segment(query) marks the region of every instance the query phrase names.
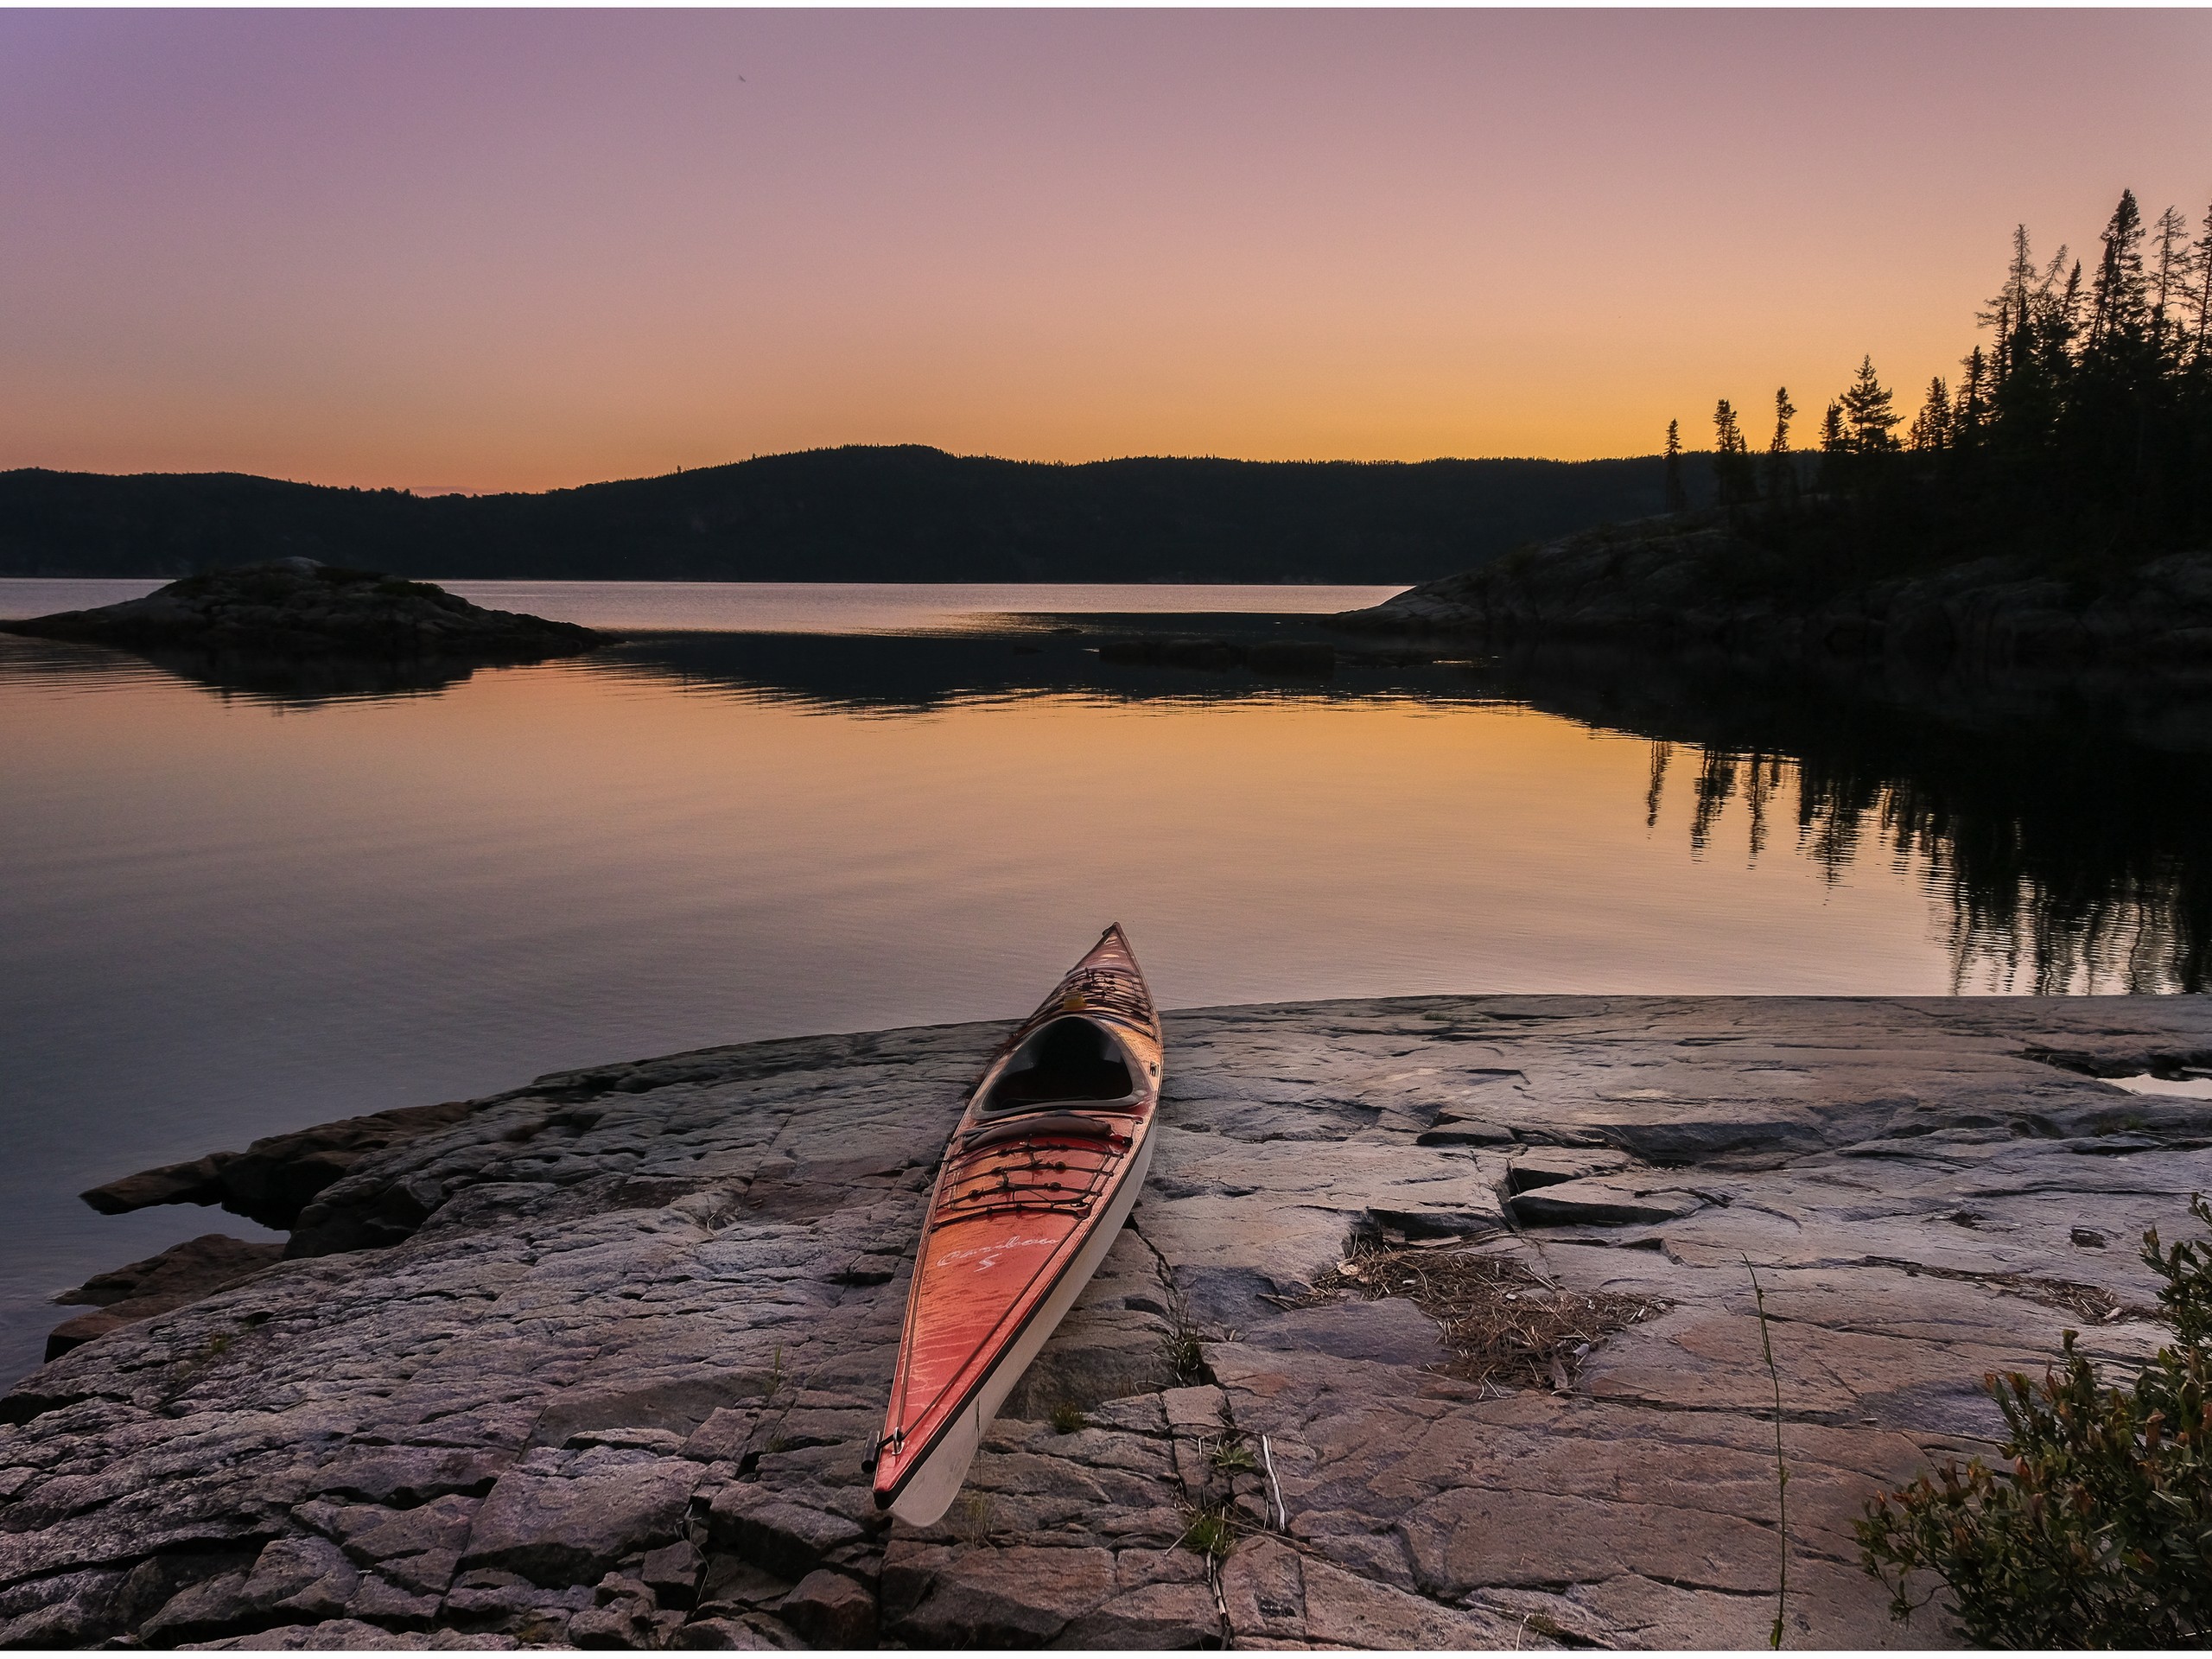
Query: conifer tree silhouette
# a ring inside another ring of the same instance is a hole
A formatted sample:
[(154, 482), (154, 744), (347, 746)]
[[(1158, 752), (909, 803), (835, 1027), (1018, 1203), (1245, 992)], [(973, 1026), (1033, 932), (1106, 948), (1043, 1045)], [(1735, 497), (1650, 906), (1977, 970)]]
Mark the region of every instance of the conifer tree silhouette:
[(2166, 208), (2147, 229), (2133, 192), (2125, 190), (2101, 231), (2093, 266), (2060, 248), (2041, 257), (2024, 224), (2014, 228), (1999, 289), (1974, 315), (1991, 334), (1963, 357), (1955, 385), (1934, 376), (1907, 425), (1868, 354), (1821, 419), (1820, 499), (1781, 509), (1791, 482), (1789, 392), (1776, 392), (1777, 428), (1763, 467), (1746, 455), (1741, 421), (1726, 399), (1716, 407), (1714, 470), (1721, 501), (1733, 510), (1766, 488), (1766, 512), (1730, 515), (1738, 534), (1808, 554), (1801, 567), (1852, 580), (1951, 558), (2003, 554), (2090, 580), (2158, 553), (2212, 549), (2212, 207), (2194, 232), (2178, 208)]
[(1722, 505), (1732, 507), (1754, 499), (1757, 488), (1747, 446), (1738, 418), (1729, 399), (1721, 398), (1717, 403), (1714, 418), (1716, 432), (1714, 468), (1718, 496)]
[(2201, 235), (2191, 249), (2187, 318), (2191, 359), (2201, 363), (2212, 346), (2212, 207), (2208, 207), (2203, 219)]
[(1986, 397), (1989, 372), (1988, 361), (1982, 346), (1977, 344), (1961, 363), (1964, 372), (1959, 385), (1951, 425), (1953, 445), (1971, 444), (1980, 436), (1986, 410)]
[(2145, 232), (2133, 190), (2125, 190), (2101, 237), (2105, 250), (2090, 295), (2089, 346), (2092, 351), (2124, 349), (2146, 330), (2148, 303), (2141, 245)]
[(2162, 213), (2155, 228), (2156, 246), (2150, 280), (2151, 324), (2154, 340), (2163, 353), (2178, 332), (2176, 324), (2189, 273), (2190, 247), (2187, 222), (2177, 210), (2170, 205)]
[(1892, 406), (1892, 393), (1880, 384), (1869, 354), (1864, 356), (1853, 385), (1843, 392), (1839, 400), (1847, 432), (1847, 448), (1854, 454), (1869, 457), (1897, 448), (1891, 431), (1899, 422)]
[(1908, 447), (1917, 453), (1939, 452), (1948, 447), (1953, 417), (1951, 394), (1941, 376), (1931, 379), (1923, 404), (1908, 431)]
[(1689, 505), (1683, 480), (1681, 458), (1681, 451), (1678, 420), (1670, 420), (1666, 435), (1664, 480), (1665, 495), (1665, 510), (1670, 513), (1686, 511)]
[(1789, 423), (1798, 411), (1790, 401), (1786, 387), (1778, 387), (1775, 395), (1776, 426), (1767, 453), (1768, 491), (1769, 499), (1779, 501), (1795, 494), (1796, 478), (1789, 440)]

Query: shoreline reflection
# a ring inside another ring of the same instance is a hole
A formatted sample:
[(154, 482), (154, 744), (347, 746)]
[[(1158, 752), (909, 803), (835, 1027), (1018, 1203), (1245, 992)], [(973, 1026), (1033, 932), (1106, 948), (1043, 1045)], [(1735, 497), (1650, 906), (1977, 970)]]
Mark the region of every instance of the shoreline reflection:
[[(1999, 992), (2205, 991), (2212, 976), (2212, 760), (2115, 740), (2108, 717), (2084, 710), (1983, 730), (1930, 719), (1812, 678), (1754, 674), (1722, 657), (1655, 658), (1618, 649), (1537, 647), (1469, 661), (1392, 666), (1347, 661), (1329, 675), (1285, 675), (1104, 661), (1095, 646), (1121, 626), (1245, 640), (1313, 637), (1313, 620), (1295, 615), (1092, 615), (1056, 628), (1036, 618), (1019, 633), (725, 634), (696, 632), (645, 636), (591, 656), (541, 665), (542, 671), (814, 713), (897, 721), (978, 703), (1074, 697), (1109, 704), (1514, 705), (1650, 743), (1643, 821), (1655, 834), (1669, 799), (1688, 798), (1687, 853), (1701, 861), (1737, 844), (1752, 866), (1784, 843), (1835, 881), (1873, 860), (1910, 870), (1943, 906), (1952, 989)], [(0, 677), (61, 688), (176, 680), (226, 700), (302, 712), (346, 703), (441, 696), (505, 668), (463, 664), (238, 664), (9, 639), (0, 647)]]
[[(879, 717), (922, 714), (968, 702), (1074, 694), (1116, 702), (1410, 702), (1449, 706), (1519, 705), (1602, 731), (1645, 737), (1653, 745), (1643, 819), (1656, 830), (1670, 782), (1690, 791), (1688, 849), (1694, 859), (1715, 851), (1722, 823), (1741, 812), (1744, 853), (1755, 865), (1780, 836), (1834, 881), (1864, 859), (1918, 868), (1923, 884), (1947, 906), (1951, 989), (2035, 994), (2205, 991), (2212, 976), (2212, 757), (2162, 752), (2117, 739), (2101, 712), (2037, 719), (1993, 730), (1947, 723), (1814, 678), (1755, 674), (1727, 658), (1656, 658), (1610, 649), (1531, 649), (1460, 664), (1391, 667), (1346, 665), (1325, 678), (1104, 663), (1079, 639), (693, 636), (639, 644), (596, 665), (601, 671), (674, 677), (687, 690)], [(1249, 635), (1296, 630), (1294, 620), (1243, 619)]]

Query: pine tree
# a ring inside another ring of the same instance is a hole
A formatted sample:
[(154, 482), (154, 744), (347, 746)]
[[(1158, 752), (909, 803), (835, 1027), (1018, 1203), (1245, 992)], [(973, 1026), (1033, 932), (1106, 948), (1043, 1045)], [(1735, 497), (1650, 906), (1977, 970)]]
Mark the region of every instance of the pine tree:
[(1767, 451), (1768, 493), (1770, 499), (1780, 500), (1794, 494), (1796, 484), (1796, 467), (1790, 448), (1789, 423), (1798, 411), (1789, 399), (1786, 387), (1778, 387), (1775, 396), (1776, 426)]
[(2212, 207), (2207, 207), (2202, 224), (2202, 233), (2191, 251), (2190, 283), (2187, 321), (2192, 359), (2202, 363), (2212, 347)]
[(1738, 421), (1730, 400), (1724, 397), (1718, 401), (1715, 412), (1716, 448), (1719, 453), (1736, 453), (1745, 448)]
[(2015, 227), (2005, 282), (2000, 290), (1976, 316), (1976, 321), (1993, 328), (1994, 339), (1989, 355), (1989, 369), (1993, 385), (2035, 361), (2066, 303), (2060, 299), (2060, 275), (2065, 269), (2069, 250), (2064, 245), (2040, 269), (2034, 259), (2029, 229), (2024, 224)]
[(1747, 446), (1738, 416), (1729, 399), (1719, 399), (1714, 416), (1716, 432), (1714, 469), (1721, 505), (1732, 506), (1751, 499), (1757, 493)]
[(1848, 461), (1848, 440), (1844, 423), (1844, 411), (1840, 402), (1831, 401), (1825, 409), (1822, 418), (1821, 448), (1821, 453), (1818, 478), (1821, 488), (1832, 492), (1840, 488), (1847, 482), (1844, 471)]
[(1670, 420), (1666, 434), (1664, 479), (1666, 512), (1677, 512), (1687, 511), (1688, 503), (1683, 480), (1681, 458), (1681, 451), (1678, 420)]
[(1869, 455), (1894, 449), (1897, 446), (1891, 431), (1899, 423), (1892, 407), (1892, 393), (1880, 385), (1869, 354), (1864, 357), (1853, 385), (1842, 394), (1840, 401), (1848, 435), (1847, 447), (1854, 454)]
[(2078, 329), (2079, 291), (2082, 270), (2079, 260), (2073, 260), (2070, 273), (2062, 285), (2061, 273), (2068, 270), (2069, 248), (2062, 244), (2038, 277), (2030, 301), (2030, 327), (2035, 338), (2035, 346), (2045, 365), (2065, 356)]
[(2036, 264), (2025, 226), (2015, 227), (1999, 315), (1981, 312), (1980, 320), (1996, 324), (1999, 337), (1986, 358), (1987, 378), (1980, 384), (1974, 427), (1977, 439), (2013, 443), (2026, 433), (2048, 431), (2063, 403), (2062, 388), (2072, 367), (2071, 346), (2078, 282), (2066, 277), (2069, 251), (2063, 245), (2040, 268)]
[(1979, 437), (1986, 416), (1989, 368), (1982, 346), (1976, 345), (1961, 364), (1964, 372), (1959, 385), (1950, 426), (1953, 447), (1973, 443)]
[(1909, 429), (1908, 444), (1915, 452), (1938, 453), (1948, 448), (1952, 420), (1952, 404), (1949, 391), (1941, 376), (1932, 378), (1923, 407)]
[(2144, 332), (2146, 326), (2148, 306), (2141, 243), (2145, 234), (2139, 209), (2132, 190), (2125, 190), (2101, 237), (2105, 251), (2091, 289), (2089, 342), (2091, 350), (2124, 348)]
[(1778, 387), (1775, 396), (1776, 429), (1769, 447), (1769, 454), (1775, 455), (1787, 455), (1790, 450), (1789, 434), (1789, 423), (1798, 411), (1789, 399), (1786, 387)]
[(2151, 280), (2152, 334), (2163, 343), (2170, 333), (2171, 319), (2176, 317), (2188, 282), (2190, 248), (2186, 219), (2171, 205), (2160, 216), (2154, 231), (2157, 245)]
[(2037, 270), (2033, 258), (2028, 226), (2018, 224), (2012, 236), (2012, 252), (2002, 289), (1975, 318), (1979, 322), (1993, 327), (1995, 338), (1994, 353), (2000, 376), (2013, 359), (2016, 338), (2029, 326), (2031, 307), (2037, 291)]

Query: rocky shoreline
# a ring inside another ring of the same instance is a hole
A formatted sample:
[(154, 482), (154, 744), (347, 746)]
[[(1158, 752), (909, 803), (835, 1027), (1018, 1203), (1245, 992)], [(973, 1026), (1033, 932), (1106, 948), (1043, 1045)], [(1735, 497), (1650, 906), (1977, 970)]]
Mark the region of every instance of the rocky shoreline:
[[(2188, 1194), (2212, 1188), (2212, 1101), (2125, 1090), (2103, 1079), (2212, 1062), (2212, 1007), (2202, 999), (1678, 999), (1496, 996), (1351, 1001), (1176, 1013), (1158, 1161), (1133, 1224), (993, 1430), (963, 1498), (938, 1528), (889, 1524), (872, 1510), (860, 1460), (880, 1416), (924, 1192), (966, 1085), (1004, 1027), (974, 1025), (759, 1043), (556, 1074), (506, 1094), (325, 1126), (98, 1188), (95, 1204), (215, 1203), (290, 1230), (282, 1259), (206, 1240), (86, 1285), (93, 1325), (0, 1400), (0, 1644), (21, 1646), (1764, 1646), (1780, 1560), (1771, 1399), (1748, 1270), (1764, 1284), (1786, 1421), (1791, 1645), (1920, 1646), (1957, 1639), (1935, 1608), (1900, 1628), (1859, 1567), (1848, 1524), (1870, 1491), (1993, 1433), (1983, 1372), (2040, 1367), (2070, 1326), (2104, 1359), (2139, 1357), (2159, 1341), (2136, 1236), (2186, 1233)], [(1476, 1376), (1426, 1302), (1377, 1269), (1425, 1251), (1519, 1294), (1633, 1309), (1529, 1376)]]
[(1719, 511), (1604, 527), (1505, 555), (1479, 568), (1412, 588), (1378, 606), (1329, 619), (1332, 629), (1361, 635), (1599, 641), (1715, 647), (1773, 662), (1891, 662), (1909, 668), (2085, 683), (2152, 681), (2200, 689), (2212, 683), (2212, 553), (2169, 555), (2104, 584), (2075, 582), (2020, 559), (1996, 557), (1838, 588), (1738, 533)]

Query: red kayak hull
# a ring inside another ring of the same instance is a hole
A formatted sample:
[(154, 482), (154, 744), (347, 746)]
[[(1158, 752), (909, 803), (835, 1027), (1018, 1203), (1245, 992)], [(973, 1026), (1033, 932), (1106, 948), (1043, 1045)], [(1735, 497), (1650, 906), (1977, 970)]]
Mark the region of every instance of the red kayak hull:
[(874, 1478), (876, 1503), (918, 1525), (938, 1519), (957, 1491), (984, 1428), (1108, 1251), (1135, 1200), (1149, 1163), (1162, 1063), (1158, 1015), (1124, 935), (1112, 926), (996, 1052), (969, 1097), (941, 1165), (925, 1223)]

